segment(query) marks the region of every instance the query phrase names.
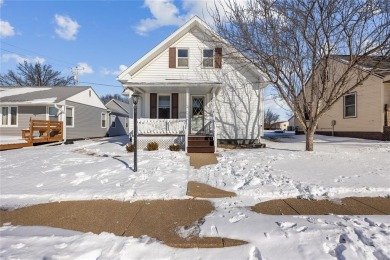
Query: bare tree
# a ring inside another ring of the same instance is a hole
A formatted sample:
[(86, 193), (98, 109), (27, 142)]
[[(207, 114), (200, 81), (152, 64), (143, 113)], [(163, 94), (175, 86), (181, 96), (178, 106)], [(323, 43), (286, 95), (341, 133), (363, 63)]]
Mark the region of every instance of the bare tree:
[(271, 125), (276, 122), (278, 121), (280, 116), (278, 114), (271, 112), (273, 111), (269, 108), (268, 108), (265, 113), (264, 116), (264, 127), (267, 128), (271, 128)]
[(19, 63), (16, 68), (16, 71), (10, 70), (5, 74), (0, 76), (0, 85), (5, 86), (65, 86), (69, 85), (74, 84), (73, 77), (69, 76), (67, 77), (61, 76), (61, 72), (53, 70), (51, 65), (43, 65), (39, 63), (35, 63), (35, 64), (24, 61), (24, 63)]
[(389, 3), (385, 0), (357, 0), (351, 1), (329, 0), (250, 0), (244, 4), (231, 0), (226, 0), (211, 12), (216, 30), (227, 42), (226, 46), (231, 45), (246, 57), (236, 60), (241, 63), (250, 63), (265, 73), (270, 82), (291, 109), (301, 124), (306, 135), (306, 151), (312, 151), (314, 134), (320, 118), (336, 102), (346, 94), (358, 86), (379, 68), (385, 61), (389, 61), (390, 49), (390, 16)]
[(110, 100), (115, 99), (128, 104), (129, 103), (129, 99), (125, 97), (120, 94), (108, 94), (100, 96), (101, 101), (105, 104), (109, 102)]

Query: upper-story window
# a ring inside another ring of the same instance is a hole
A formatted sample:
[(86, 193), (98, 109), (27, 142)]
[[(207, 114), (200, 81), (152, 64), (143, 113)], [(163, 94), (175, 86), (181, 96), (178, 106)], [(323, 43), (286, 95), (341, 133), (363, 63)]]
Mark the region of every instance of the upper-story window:
[(204, 68), (213, 68), (214, 66), (214, 50), (212, 49), (204, 49), (203, 51), (202, 60), (202, 64)]
[(189, 53), (188, 49), (177, 49), (177, 67), (186, 68), (188, 68), (189, 64)]
[(357, 116), (356, 109), (356, 91), (355, 93), (349, 94), (344, 96), (344, 117), (346, 118), (351, 117), (355, 117)]

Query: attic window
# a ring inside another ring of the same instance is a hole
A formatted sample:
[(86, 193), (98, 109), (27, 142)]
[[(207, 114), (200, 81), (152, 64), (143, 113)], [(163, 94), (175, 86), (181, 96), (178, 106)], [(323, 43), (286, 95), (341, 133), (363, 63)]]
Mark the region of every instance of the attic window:
[(203, 52), (203, 58), (202, 63), (204, 68), (213, 68), (214, 66), (214, 50), (212, 49), (204, 49)]
[(91, 90), (89, 90), (89, 97), (91, 97)]
[(189, 62), (188, 49), (177, 49), (177, 67), (186, 68), (188, 68)]

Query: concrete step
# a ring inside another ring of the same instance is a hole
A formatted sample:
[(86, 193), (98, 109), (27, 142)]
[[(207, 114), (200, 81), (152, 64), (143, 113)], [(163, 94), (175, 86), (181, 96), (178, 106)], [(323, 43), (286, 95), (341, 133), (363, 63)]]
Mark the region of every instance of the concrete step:
[(206, 136), (194, 135), (190, 135), (189, 137), (188, 135), (188, 140), (214, 140), (214, 137), (212, 136)]
[(188, 140), (188, 146), (191, 147), (208, 146), (214, 146), (214, 141), (212, 140)]
[(207, 146), (191, 147), (190, 146), (187, 148), (187, 152), (190, 153), (214, 153), (214, 146)]

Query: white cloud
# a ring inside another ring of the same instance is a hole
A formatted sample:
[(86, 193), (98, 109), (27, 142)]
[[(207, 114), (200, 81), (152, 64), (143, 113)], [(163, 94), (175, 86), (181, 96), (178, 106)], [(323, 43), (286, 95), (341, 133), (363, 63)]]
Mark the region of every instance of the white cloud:
[[(195, 15), (199, 16), (202, 19), (209, 23), (213, 22), (210, 13), (214, 10), (216, 5), (219, 10), (222, 10), (222, 5), (226, 5), (225, 1), (205, 0), (182, 0), (182, 4), (181, 8), (175, 5), (174, 0), (144, 0), (144, 6), (149, 9), (153, 17), (151, 18), (142, 19), (136, 27), (136, 32), (141, 35), (145, 35), (151, 31), (164, 26), (179, 26), (181, 25)], [(247, 0), (236, 0), (235, 2), (245, 5)]]
[(136, 32), (141, 35), (146, 35), (148, 32), (163, 26), (176, 25), (181, 25), (185, 20), (185, 16), (179, 16), (180, 11), (175, 5), (173, 0), (145, 0), (144, 5), (149, 8), (153, 18), (142, 19), (136, 27)]
[(0, 37), (10, 37), (15, 35), (14, 28), (15, 27), (12, 27), (8, 21), (6, 21), (0, 20)]
[(79, 62), (78, 65), (79, 70), (80, 68), (79, 73), (79, 75), (88, 74), (92, 74), (94, 72), (92, 68), (93, 67), (90, 67), (87, 63), (83, 62)]
[(41, 64), (45, 62), (45, 59), (40, 57), (23, 57), (17, 54), (3, 54), (1, 57), (3, 62), (7, 62), (11, 60), (13, 60), (18, 63), (24, 63), (24, 61), (26, 61), (30, 63), (41, 63)]
[(122, 73), (123, 71), (127, 69), (127, 66), (125, 65), (120, 65), (118, 70), (114, 71), (112, 71), (106, 68), (102, 68), (100, 72), (101, 72), (101, 74), (106, 76), (107, 75), (118, 75)]
[(4, 0), (0, 0), (0, 8), (4, 2)]
[(55, 18), (57, 26), (55, 30), (58, 36), (66, 40), (74, 40), (76, 39), (76, 35), (80, 26), (76, 21), (67, 16), (63, 16), (56, 14), (55, 13)]

